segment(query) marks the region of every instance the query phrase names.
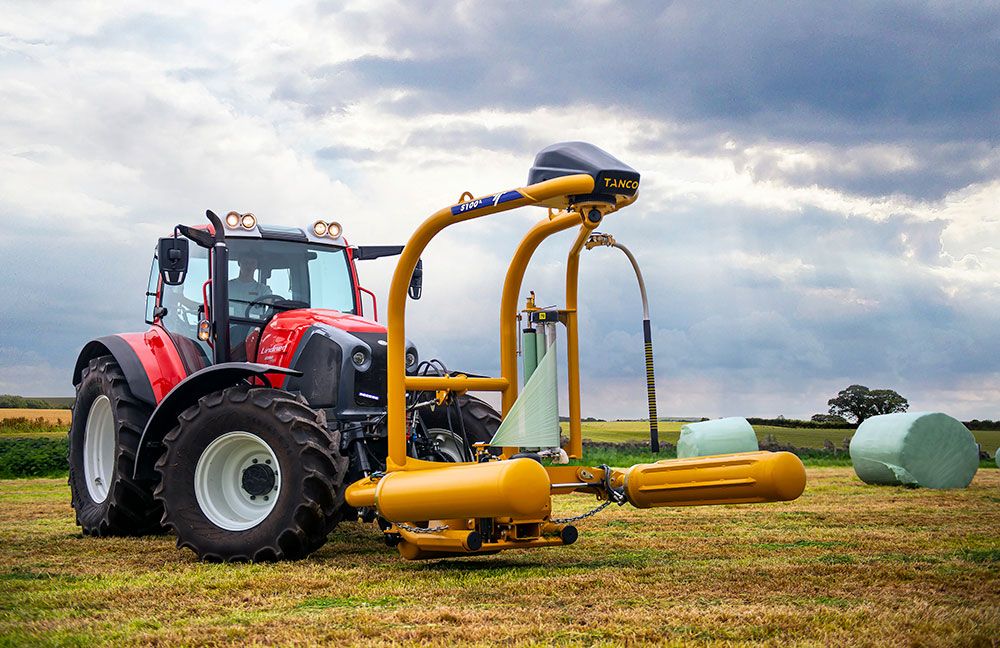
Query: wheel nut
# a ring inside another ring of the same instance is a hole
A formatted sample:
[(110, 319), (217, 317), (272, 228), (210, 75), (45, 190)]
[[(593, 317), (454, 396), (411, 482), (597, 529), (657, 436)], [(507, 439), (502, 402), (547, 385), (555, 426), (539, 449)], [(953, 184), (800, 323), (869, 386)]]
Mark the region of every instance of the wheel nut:
[(256, 464), (258, 463), (258, 459), (254, 458), (252, 461), (252, 463)]
[(250, 497), (251, 500), (255, 500), (256, 498), (256, 496), (252, 495)]
[(268, 501), (269, 499), (270, 498), (266, 495), (264, 496), (263, 497), (264, 501)]

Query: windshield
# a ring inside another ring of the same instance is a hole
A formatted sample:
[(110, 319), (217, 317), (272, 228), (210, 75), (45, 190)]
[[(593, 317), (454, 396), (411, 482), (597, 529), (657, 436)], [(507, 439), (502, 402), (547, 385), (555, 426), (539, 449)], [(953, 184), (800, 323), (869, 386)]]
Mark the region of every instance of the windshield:
[(260, 239), (228, 239), (229, 252), (229, 291), (230, 317), (253, 322), (265, 321), (276, 312), (298, 308), (322, 308), (355, 314), (355, 296), (346, 253), (344, 249), (295, 242)]

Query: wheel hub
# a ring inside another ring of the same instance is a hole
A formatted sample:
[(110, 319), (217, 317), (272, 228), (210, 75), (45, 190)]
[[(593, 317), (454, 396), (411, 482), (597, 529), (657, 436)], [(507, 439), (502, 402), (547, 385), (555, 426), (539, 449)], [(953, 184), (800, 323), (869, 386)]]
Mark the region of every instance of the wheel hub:
[(85, 481), (90, 496), (94, 502), (99, 504), (107, 499), (114, 474), (117, 438), (116, 440), (115, 423), (112, 406), (109, 398), (102, 394), (95, 399), (89, 411), (86, 422), (83, 449), (83, 464)]
[(218, 527), (230, 531), (245, 531), (264, 521), (274, 508), (281, 491), (281, 475), (278, 469), (278, 461), (273, 449), (259, 436), (245, 431), (234, 431), (223, 434), (208, 445), (199, 458), (195, 470), (195, 494), (199, 506), (207, 518)]
[(274, 470), (268, 465), (259, 463), (254, 463), (245, 469), (242, 474), (241, 484), (243, 489), (252, 496), (261, 496), (270, 493), (274, 488), (276, 482)]

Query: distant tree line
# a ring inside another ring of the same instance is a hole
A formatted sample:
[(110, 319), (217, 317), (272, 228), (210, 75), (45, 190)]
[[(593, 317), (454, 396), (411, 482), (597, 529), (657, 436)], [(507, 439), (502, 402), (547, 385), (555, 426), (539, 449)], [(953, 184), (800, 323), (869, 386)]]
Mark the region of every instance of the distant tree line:
[(16, 395), (2, 394), (0, 397), (0, 408), (38, 409), (59, 409), (54, 407), (47, 401), (40, 399), (27, 398)]

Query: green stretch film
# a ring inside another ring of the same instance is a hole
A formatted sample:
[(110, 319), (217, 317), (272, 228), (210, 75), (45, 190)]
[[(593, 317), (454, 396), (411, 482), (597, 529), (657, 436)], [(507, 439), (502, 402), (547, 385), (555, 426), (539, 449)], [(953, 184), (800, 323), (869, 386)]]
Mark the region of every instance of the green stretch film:
[(970, 431), (959, 421), (945, 414), (936, 412), (916, 412), (881, 415), (867, 419), (859, 426), (850, 443), (850, 454), (855, 471), (859, 478), (870, 484), (923, 486), (936, 489), (963, 488), (969, 485), (978, 469), (979, 459), (978, 445)]
[(537, 360), (536, 364), (540, 364), (546, 354), (548, 345), (547, 346), (546, 330), (547, 324), (539, 324), (536, 330), (536, 336), (537, 340), (536, 345), (537, 355), (536, 353)]
[(534, 329), (526, 329), (522, 331), (522, 353), (523, 379), (525, 383), (529, 380), (534, 371), (537, 366), (538, 359), (537, 354), (537, 346), (536, 342), (537, 338)]
[[(493, 446), (531, 448), (550, 448), (559, 447), (561, 433), (558, 416), (557, 354), (554, 343), (547, 350), (521, 391), (490, 443)], [(537, 343), (544, 348), (544, 333), (537, 336)]]
[(725, 418), (686, 424), (682, 427), (677, 446), (677, 458), (694, 457), (757, 451), (759, 448), (755, 432), (745, 418), (739, 417)]

